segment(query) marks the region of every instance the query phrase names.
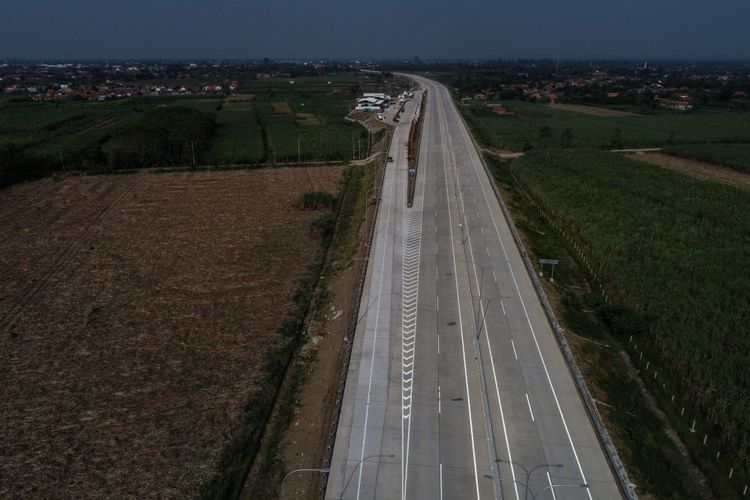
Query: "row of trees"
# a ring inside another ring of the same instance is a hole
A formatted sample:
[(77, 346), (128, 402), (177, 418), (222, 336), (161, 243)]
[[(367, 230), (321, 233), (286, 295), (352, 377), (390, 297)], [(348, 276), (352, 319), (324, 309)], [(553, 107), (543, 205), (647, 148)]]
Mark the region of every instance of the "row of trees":
[(138, 124), (125, 130), (113, 137), (108, 145), (107, 163), (114, 168), (126, 168), (183, 165), (196, 165), (201, 152), (205, 146), (215, 126), (215, 116), (190, 108), (176, 107), (160, 107), (148, 112)]

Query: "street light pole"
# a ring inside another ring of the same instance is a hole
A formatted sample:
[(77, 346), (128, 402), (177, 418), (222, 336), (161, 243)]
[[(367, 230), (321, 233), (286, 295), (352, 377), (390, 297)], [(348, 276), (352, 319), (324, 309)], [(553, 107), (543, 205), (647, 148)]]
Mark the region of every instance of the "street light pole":
[(588, 489), (591, 485), (584, 483), (580, 484), (568, 484), (550, 485), (546, 486), (537, 492), (532, 494), (532, 499), (535, 500), (545, 491), (548, 490), (553, 491), (553, 498), (554, 496), (554, 489), (557, 488), (569, 487), (582, 488)]
[(393, 454), (377, 454), (375, 455), (370, 455), (359, 460), (353, 469), (346, 482), (342, 489), (340, 499), (343, 500), (346, 491), (354, 475), (358, 468), (360, 468), (362, 464), (372, 458), (393, 458), (397, 455)]
[[(523, 465), (517, 462), (510, 460), (502, 460), (498, 459), (498, 463), (506, 463), (511, 465), (511, 467), (515, 465), (521, 468), (526, 474), (526, 493), (524, 497), (526, 500), (530, 491), (529, 483), (531, 474), (536, 470), (542, 468), (561, 468), (565, 466), (562, 464), (540, 464), (528, 469)], [(535, 499), (536, 497), (532, 492), (532, 498)], [(539, 492), (544, 491), (544, 488)]]
[(299, 468), (301, 469), (296, 469), (289, 472), (285, 475), (282, 481), (281, 488), (281, 500), (285, 500), (285, 485), (287, 478), (296, 473), (307, 472), (319, 472), (322, 474), (326, 474), (330, 472), (330, 468)]

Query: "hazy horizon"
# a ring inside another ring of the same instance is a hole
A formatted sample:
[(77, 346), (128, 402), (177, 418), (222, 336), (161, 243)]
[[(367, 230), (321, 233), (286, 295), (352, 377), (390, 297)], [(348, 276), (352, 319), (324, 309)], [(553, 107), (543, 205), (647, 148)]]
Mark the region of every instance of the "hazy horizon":
[(628, 3), (606, 3), (581, 0), (570, 6), (547, 0), (531, 4), (517, 0), (494, 4), (478, 0), (399, 3), (391, 0), (374, 5), (354, 5), (338, 0), (315, 4), (296, 0), (280, 0), (270, 3), (221, 0), (213, 3), (169, 0), (155, 3), (138, 0), (128, 2), (73, 0), (62, 4), (48, 0), (8, 0), (0, 26), (0, 59), (39, 60), (253, 60), (257, 59), (402, 60), (418, 56), (425, 60), (471, 60), (560, 58), (564, 60), (663, 60), (714, 61), (747, 60), (750, 56), (750, 31), (745, 28), (750, 14), (750, 5), (744, 0), (725, 0), (719, 8), (692, 0), (654, 3), (644, 0), (634, 0)]

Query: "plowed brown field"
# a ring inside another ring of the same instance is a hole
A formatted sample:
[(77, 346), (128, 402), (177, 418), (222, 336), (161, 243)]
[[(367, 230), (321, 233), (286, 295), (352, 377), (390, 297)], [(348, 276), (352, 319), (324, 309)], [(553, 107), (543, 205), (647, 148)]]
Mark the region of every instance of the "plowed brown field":
[(238, 426), (241, 411), (257, 377), (259, 359), (292, 309), (292, 293), (320, 249), (319, 237), (310, 232), (310, 222), (321, 214), (294, 208), (294, 201), (307, 190), (339, 191), (340, 166), (249, 171), (149, 174), (48, 179), (0, 190), (0, 498), (194, 496), (217, 469), (219, 456)]

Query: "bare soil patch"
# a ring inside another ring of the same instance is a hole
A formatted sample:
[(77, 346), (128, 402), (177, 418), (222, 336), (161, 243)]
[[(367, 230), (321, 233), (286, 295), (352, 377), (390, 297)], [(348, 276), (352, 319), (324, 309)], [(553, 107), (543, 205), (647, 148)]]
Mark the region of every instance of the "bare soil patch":
[(254, 94), (235, 94), (225, 98), (224, 102), (228, 103), (241, 102), (248, 102), (252, 100), (254, 96)]
[(0, 192), (0, 325), (0, 497), (194, 497), (217, 470), (219, 456), (239, 427), (244, 405), (258, 375), (259, 360), (293, 307), (292, 295), (320, 248), (319, 237), (310, 232), (310, 223), (320, 213), (293, 208), (298, 195), (307, 190), (338, 191), (341, 167), (78, 177), (21, 184)]
[(287, 102), (283, 101), (278, 101), (273, 103), (274, 113), (282, 114), (286, 114), (292, 116), (296, 115)]
[(635, 116), (639, 116), (635, 113), (587, 105), (565, 104), (549, 104), (548, 106), (553, 109), (582, 113), (589, 115), (603, 117), (614, 117)]
[(629, 156), (630, 157), (692, 176), (699, 179), (713, 181), (723, 183), (743, 190), (750, 191), (750, 175), (713, 163), (661, 153), (637, 153)]
[(77, 133), (80, 135), (87, 132), (93, 130), (105, 128), (119, 122), (121, 118), (116, 118), (112, 117), (114, 118), (109, 118), (97, 123), (92, 126), (85, 129)]

